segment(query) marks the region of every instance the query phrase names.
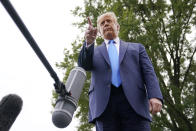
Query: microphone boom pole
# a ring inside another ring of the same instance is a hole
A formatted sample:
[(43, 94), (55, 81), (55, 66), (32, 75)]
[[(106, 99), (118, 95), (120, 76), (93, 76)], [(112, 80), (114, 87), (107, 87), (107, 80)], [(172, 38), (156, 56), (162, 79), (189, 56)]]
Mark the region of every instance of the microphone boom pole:
[(0, 0), (4, 7), (7, 11), (17, 26), (28, 42), (47, 70), (55, 81), (54, 86), (56, 91), (59, 95), (56, 102), (54, 112), (53, 110), (52, 119), (53, 123), (56, 127), (60, 128), (64, 128), (68, 126), (72, 120), (73, 115), (77, 108), (77, 104), (82, 91), (82, 89), (86, 79), (86, 74), (84, 69), (80, 67), (77, 67), (71, 70), (70, 74), (67, 80), (66, 85), (62, 82), (59, 79), (56, 73), (51, 66), (42, 52), (34, 39), (21, 19), (12, 5), (9, 0)]
[(9, 0), (0, 0), (0, 1), (4, 7), (7, 11), (10, 16), (13, 20), (21, 32), (28, 42), (32, 48), (43, 64), (47, 70), (50, 74), (53, 79), (54, 79), (55, 83), (54, 85), (55, 87), (56, 92), (62, 95), (68, 94), (67, 93), (67, 92), (65, 88), (65, 86), (59, 79), (56, 73), (53, 69), (44, 55), (34, 39), (30, 33), (20, 17), (14, 8)]

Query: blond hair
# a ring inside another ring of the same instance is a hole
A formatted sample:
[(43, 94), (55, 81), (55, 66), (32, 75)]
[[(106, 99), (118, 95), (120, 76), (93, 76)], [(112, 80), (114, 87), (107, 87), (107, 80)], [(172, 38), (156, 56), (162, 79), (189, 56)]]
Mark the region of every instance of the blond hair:
[(115, 16), (114, 12), (107, 12), (103, 14), (98, 17), (97, 22), (97, 27), (99, 31), (100, 29), (100, 22), (103, 18), (107, 16), (113, 19), (114, 23), (117, 24), (118, 24), (116, 14)]

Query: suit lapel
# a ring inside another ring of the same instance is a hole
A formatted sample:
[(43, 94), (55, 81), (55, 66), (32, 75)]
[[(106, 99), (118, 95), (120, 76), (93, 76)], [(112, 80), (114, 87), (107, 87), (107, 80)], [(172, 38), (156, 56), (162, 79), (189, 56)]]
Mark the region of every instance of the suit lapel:
[(120, 40), (120, 44), (119, 55), (119, 65), (120, 65), (124, 57), (125, 53), (127, 49), (128, 43), (124, 42), (125, 41)]
[(108, 64), (108, 65), (112, 65), (110, 63), (109, 57), (105, 43), (104, 41), (100, 46), (100, 48), (99, 49), (104, 58)]
[[(119, 55), (119, 65), (120, 65), (124, 57), (125, 53), (127, 49), (128, 44), (125, 42), (121, 40), (120, 40)], [(100, 46), (100, 48), (99, 49), (104, 58), (110, 67), (111, 64), (110, 63), (108, 52), (104, 41)]]

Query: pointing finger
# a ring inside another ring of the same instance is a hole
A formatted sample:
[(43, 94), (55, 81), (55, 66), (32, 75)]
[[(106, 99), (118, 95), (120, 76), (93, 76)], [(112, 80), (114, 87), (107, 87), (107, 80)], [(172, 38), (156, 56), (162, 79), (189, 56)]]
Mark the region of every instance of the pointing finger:
[(92, 23), (90, 18), (88, 16), (87, 20), (88, 18), (88, 22), (89, 26), (92, 26)]

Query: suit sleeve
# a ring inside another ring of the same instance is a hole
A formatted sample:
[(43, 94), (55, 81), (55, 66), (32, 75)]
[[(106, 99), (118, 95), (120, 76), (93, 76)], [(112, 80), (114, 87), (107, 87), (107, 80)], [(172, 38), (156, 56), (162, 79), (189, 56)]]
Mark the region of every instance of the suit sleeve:
[(93, 43), (90, 47), (86, 47), (86, 42), (84, 42), (83, 46), (80, 52), (78, 59), (78, 66), (83, 68), (88, 71), (92, 70), (93, 66), (93, 57), (94, 49), (94, 45)]
[(149, 100), (150, 99), (153, 98), (157, 98), (161, 100), (163, 103), (163, 97), (160, 89), (158, 80), (155, 73), (153, 66), (149, 58), (143, 45), (141, 44), (140, 43), (139, 50), (139, 60), (141, 68), (143, 75), (144, 80), (148, 95)]

